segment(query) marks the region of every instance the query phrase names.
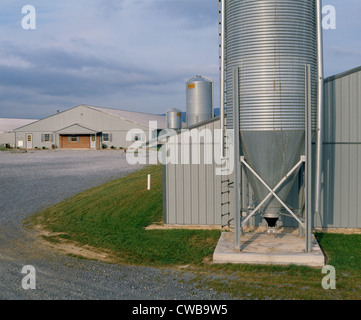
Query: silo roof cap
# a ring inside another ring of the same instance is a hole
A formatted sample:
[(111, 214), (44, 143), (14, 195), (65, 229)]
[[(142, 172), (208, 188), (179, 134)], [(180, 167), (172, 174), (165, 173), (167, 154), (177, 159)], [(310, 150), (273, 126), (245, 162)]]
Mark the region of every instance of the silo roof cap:
[(171, 108), (167, 110), (165, 111), (167, 112), (182, 112), (180, 109), (176, 108)]
[(196, 82), (213, 82), (210, 78), (200, 75), (196, 75), (196, 76), (190, 79), (187, 83)]

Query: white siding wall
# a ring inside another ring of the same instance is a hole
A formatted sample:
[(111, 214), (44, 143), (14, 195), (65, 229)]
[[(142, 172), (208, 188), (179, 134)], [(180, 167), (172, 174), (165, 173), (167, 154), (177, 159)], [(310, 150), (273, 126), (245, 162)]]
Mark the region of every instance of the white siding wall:
[(15, 134), (13, 133), (0, 133), (0, 145), (5, 144), (9, 144), (11, 146), (15, 145)]

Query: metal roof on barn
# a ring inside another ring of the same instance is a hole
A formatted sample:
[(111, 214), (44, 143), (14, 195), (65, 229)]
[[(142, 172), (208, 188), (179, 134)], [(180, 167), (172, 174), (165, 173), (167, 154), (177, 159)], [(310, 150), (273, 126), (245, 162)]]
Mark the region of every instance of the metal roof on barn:
[(36, 119), (25, 119), (7, 118), (0, 118), (0, 132), (12, 132), (13, 130), (22, 126), (24, 126), (34, 122), (38, 120)]
[(161, 128), (166, 128), (166, 118), (164, 115), (160, 115), (145, 113), (131, 111), (121, 110), (109, 108), (89, 106), (86, 106), (92, 109), (106, 113), (116, 117), (136, 123), (144, 126), (149, 127), (149, 121), (157, 121), (158, 127)]

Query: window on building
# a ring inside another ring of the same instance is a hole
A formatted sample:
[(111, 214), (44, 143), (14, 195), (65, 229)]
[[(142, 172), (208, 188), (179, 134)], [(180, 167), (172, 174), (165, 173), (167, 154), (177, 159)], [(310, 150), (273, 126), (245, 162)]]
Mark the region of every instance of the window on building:
[(105, 142), (109, 142), (109, 134), (108, 133), (104, 133), (103, 136), (103, 141)]
[(53, 142), (53, 134), (41, 134), (41, 142)]
[(68, 137), (68, 142), (79, 142), (79, 136), (76, 135), (72, 135)]
[(103, 133), (103, 142), (112, 142), (112, 134), (110, 133)]

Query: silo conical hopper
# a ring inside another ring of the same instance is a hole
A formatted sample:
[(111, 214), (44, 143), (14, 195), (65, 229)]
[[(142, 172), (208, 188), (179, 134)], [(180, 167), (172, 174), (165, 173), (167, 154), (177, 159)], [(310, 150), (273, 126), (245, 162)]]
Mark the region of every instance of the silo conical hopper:
[[(297, 163), (304, 151), (305, 135), (305, 64), (311, 64), (312, 80), (312, 106), (317, 106), (317, 31), (316, 0), (259, 0), (255, 1), (243, 0), (225, 0), (225, 57), (226, 83), (227, 127), (231, 129), (233, 121), (233, 104), (232, 71), (235, 66), (239, 67), (239, 122), (242, 151), (247, 162), (270, 187), (274, 188), (279, 182)], [(279, 216), (282, 205), (273, 197), (260, 209), (270, 228), (274, 225)], [(262, 201), (270, 192), (253, 174), (246, 174), (258, 202)], [(281, 199), (286, 200), (292, 187), (294, 179), (288, 179), (277, 193)], [(313, 108), (312, 113), (313, 128), (316, 122), (317, 110)]]

